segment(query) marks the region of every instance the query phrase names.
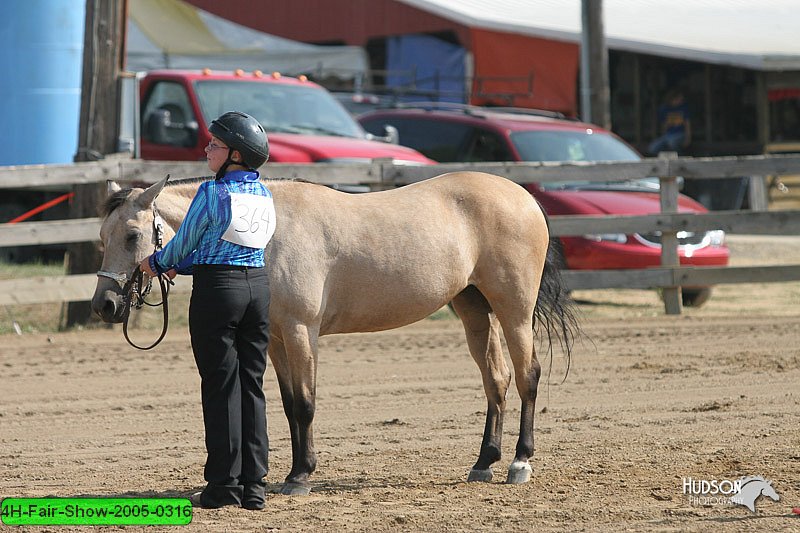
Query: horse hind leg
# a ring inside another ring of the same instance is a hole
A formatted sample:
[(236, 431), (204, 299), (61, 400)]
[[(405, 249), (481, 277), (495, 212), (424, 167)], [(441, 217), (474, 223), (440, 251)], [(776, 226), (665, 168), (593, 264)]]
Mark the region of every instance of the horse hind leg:
[[(514, 368), (515, 382), (521, 401), (520, 427), (515, 456), (508, 470), (507, 483), (512, 484), (526, 483), (531, 478), (532, 470), (529, 461), (534, 452), (534, 422), (535, 406), (541, 369), (540, 364), (535, 355), (533, 328), (532, 318), (526, 316), (506, 316), (499, 314), (500, 321), (503, 327), (503, 332), (512, 362)], [(514, 308), (513, 315), (519, 315), (518, 309)]]
[(478, 459), (468, 475), (468, 481), (491, 481), (492, 477), (491, 465), (501, 459), (501, 442), (507, 391), (510, 385), (511, 377), (509, 369), (504, 359), (500, 336), (499, 324), (484, 296), (473, 286), (469, 286), (455, 297), (452, 302), (455, 311), (463, 323), (467, 342), (471, 355), (479, 367), (487, 400), (487, 411), (484, 432)]

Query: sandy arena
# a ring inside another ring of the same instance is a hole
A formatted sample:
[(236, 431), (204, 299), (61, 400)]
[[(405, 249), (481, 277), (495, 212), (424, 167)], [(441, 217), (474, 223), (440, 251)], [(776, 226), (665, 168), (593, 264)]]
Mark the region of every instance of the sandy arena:
[[(800, 283), (719, 286), (707, 306), (667, 318), (654, 291), (583, 291), (577, 293), (586, 336), (576, 347), (568, 379), (562, 384), (565, 360), (557, 354), (549, 377), (540, 384), (533, 477), (529, 484), (513, 486), (502, 484), (513, 454), (519, 417), (519, 399), (514, 388), (510, 391), (502, 458), (492, 483), (466, 484), (466, 474), (477, 457), (484, 421), (485, 400), (477, 368), (468, 355), (460, 323), (453, 319), (429, 320), (384, 333), (334, 336), (321, 338), (317, 411), (315, 430), (319, 462), (310, 497), (270, 496), (262, 513), (239, 509), (195, 510), (191, 525), (184, 528), (126, 527), (124, 531), (428, 531), (800, 531), (800, 516), (791, 513), (800, 503)], [(185, 496), (201, 488), (204, 453), (198, 378), (184, 327), (173, 327), (160, 347), (144, 353), (127, 346), (119, 329), (2, 337), (0, 351), (0, 497), (164, 497)], [(772, 482), (781, 500), (758, 499), (756, 514), (741, 506), (696, 503), (683, 493), (683, 479), (708, 480), (736, 479), (745, 475), (761, 475)], [(800, 264), (800, 238), (731, 237), (733, 264)], [(290, 468), (291, 446), (271, 367), (266, 381), (271, 449), (270, 491), (276, 490)], [(95, 531), (99, 528), (0, 526), (10, 531)]]

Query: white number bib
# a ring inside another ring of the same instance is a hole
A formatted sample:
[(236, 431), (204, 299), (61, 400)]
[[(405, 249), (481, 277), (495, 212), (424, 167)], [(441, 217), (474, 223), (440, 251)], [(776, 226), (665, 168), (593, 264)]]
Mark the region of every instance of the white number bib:
[(232, 217), (230, 224), (222, 236), (223, 240), (251, 248), (264, 248), (274, 234), (276, 225), (274, 204), (272, 197), (240, 193), (230, 193)]

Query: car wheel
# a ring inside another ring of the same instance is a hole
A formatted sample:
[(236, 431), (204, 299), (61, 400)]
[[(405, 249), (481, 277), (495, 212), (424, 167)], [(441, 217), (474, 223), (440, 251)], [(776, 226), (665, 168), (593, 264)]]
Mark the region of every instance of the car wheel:
[(706, 303), (711, 296), (712, 290), (709, 286), (702, 288), (682, 288), (682, 302), (685, 307), (699, 307)]

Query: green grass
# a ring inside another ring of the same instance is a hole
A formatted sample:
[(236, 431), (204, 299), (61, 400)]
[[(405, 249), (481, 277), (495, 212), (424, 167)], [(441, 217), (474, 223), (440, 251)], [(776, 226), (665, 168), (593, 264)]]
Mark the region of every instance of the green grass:
[(449, 306), (445, 306), (440, 309), (432, 314), (427, 318), (430, 320), (445, 320), (456, 319), (457, 317), (453, 311), (451, 310)]
[[(15, 323), (21, 332), (25, 333), (46, 332), (53, 332), (58, 331), (62, 316), (62, 304), (58, 303), (14, 305), (4, 307), (0, 312), (0, 335), (16, 333)], [(65, 267), (61, 264), (43, 263), (39, 262), (19, 264), (0, 262), (0, 280), (17, 279), (23, 278), (59, 276), (65, 274)]]
[(65, 267), (61, 264), (43, 263), (39, 262), (19, 264), (7, 263), (0, 261), (0, 280), (32, 277), (45, 276), (56, 276), (65, 274)]

